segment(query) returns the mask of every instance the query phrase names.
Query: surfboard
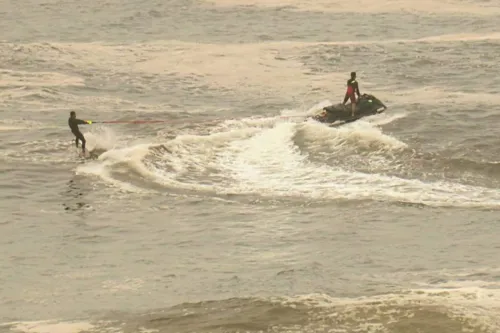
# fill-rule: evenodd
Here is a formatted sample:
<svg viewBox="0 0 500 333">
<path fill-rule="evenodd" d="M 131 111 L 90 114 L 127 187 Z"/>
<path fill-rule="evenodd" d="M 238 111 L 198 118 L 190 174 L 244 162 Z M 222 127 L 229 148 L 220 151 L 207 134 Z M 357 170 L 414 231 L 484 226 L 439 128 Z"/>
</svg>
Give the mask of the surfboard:
<svg viewBox="0 0 500 333">
<path fill-rule="evenodd" d="M 81 150 L 78 152 L 78 156 L 83 159 L 88 160 L 90 159 L 93 160 L 97 159 L 99 156 L 100 155 L 92 151 L 86 150 L 84 154 Z"/>
</svg>

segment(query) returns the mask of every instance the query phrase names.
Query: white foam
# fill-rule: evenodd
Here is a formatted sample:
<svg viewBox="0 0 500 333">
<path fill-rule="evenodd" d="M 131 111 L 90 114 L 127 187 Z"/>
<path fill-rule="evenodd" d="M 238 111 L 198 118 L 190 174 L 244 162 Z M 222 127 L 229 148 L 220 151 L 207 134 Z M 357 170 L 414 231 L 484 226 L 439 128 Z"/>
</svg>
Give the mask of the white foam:
<svg viewBox="0 0 500 333">
<path fill-rule="evenodd" d="M 355 324 L 357 328 L 364 323 L 392 323 L 397 322 L 404 318 L 410 318 L 415 315 L 415 310 L 430 308 L 443 313 L 462 322 L 467 322 L 468 326 L 480 328 L 487 332 L 500 330 L 500 289 L 495 290 L 478 288 L 459 288 L 457 289 L 411 289 L 383 295 L 354 298 L 341 298 L 333 297 L 323 294 L 314 294 L 290 297 L 284 299 L 276 298 L 275 301 L 287 306 L 293 306 L 298 303 L 323 311 L 313 312 L 319 318 L 336 318 L 339 322 Z M 316 322 L 313 317 L 311 321 L 312 325 Z M 367 312 L 373 315 L 366 318 Z"/>
<path fill-rule="evenodd" d="M 118 180 L 112 176 L 112 171 L 115 170 L 114 166 L 126 164 L 128 168 L 122 171 L 126 173 L 132 169 L 141 171 L 145 173 L 149 172 L 145 168 L 141 161 L 148 152 L 149 145 L 145 144 L 126 148 L 116 148 L 109 151 L 105 152 L 99 156 L 98 161 L 86 163 L 78 166 L 76 170 L 76 174 L 85 174 L 98 176 L 100 178 L 118 188 L 128 192 L 141 193 L 151 193 L 151 191 L 133 185 L 125 181 Z"/>
<path fill-rule="evenodd" d="M 131 185 L 115 180 L 111 175 L 118 170 L 122 172 L 133 171 L 150 181 L 172 188 L 223 194 L 249 194 L 267 197 L 300 197 L 308 199 L 366 199 L 405 202 L 438 206 L 500 206 L 500 194 L 498 190 L 466 185 L 447 181 L 428 182 L 417 179 L 407 179 L 383 174 L 384 172 L 398 167 L 398 162 L 394 160 L 393 154 L 405 149 L 407 145 L 396 138 L 385 134 L 373 124 L 391 122 L 405 115 L 377 115 L 334 129 L 315 122 L 294 122 L 275 117 L 257 119 L 233 120 L 222 123 L 218 132 L 206 136 L 190 135 L 181 135 L 163 144 L 169 151 L 152 152 L 150 144 L 112 150 L 101 155 L 99 162 L 82 166 L 77 170 L 97 175 L 133 190 Z M 328 159 L 341 158 L 343 163 L 332 163 L 316 162 L 301 150 L 294 140 L 301 140 L 310 153 L 324 154 Z M 358 170 L 358 165 L 363 165 L 363 171 Z"/>
<path fill-rule="evenodd" d="M 117 135 L 115 130 L 105 126 L 97 126 L 90 128 L 91 132 L 86 132 L 85 136 L 87 140 L 87 151 L 100 150 L 105 150 L 99 157 L 97 161 L 90 161 L 84 164 L 79 165 L 76 169 L 76 174 L 84 174 L 97 176 L 112 185 L 124 191 L 138 193 L 151 193 L 151 191 L 133 185 L 125 181 L 121 181 L 112 176 L 112 171 L 118 171 L 114 166 L 121 166 L 122 172 L 126 173 L 131 170 L 138 170 L 143 173 L 147 173 L 142 160 L 149 151 L 150 144 L 137 144 L 127 148 L 127 142 L 121 137 Z M 124 169 L 123 165 L 128 167 Z"/>
<path fill-rule="evenodd" d="M 114 130 L 109 127 L 105 127 L 97 125 L 91 125 L 94 127 L 87 127 L 88 131 L 85 132 L 84 135 L 86 139 L 86 148 L 90 151 L 98 149 L 99 150 L 110 150 L 116 147 L 118 142 L 118 138 Z"/>
<path fill-rule="evenodd" d="M 406 112 L 399 112 L 395 113 L 384 113 L 371 117 L 366 117 L 365 121 L 369 121 L 369 123 L 376 126 L 380 126 L 389 124 L 395 121 L 406 117 L 409 114 Z"/>
<path fill-rule="evenodd" d="M 285 123 L 264 131 L 248 140 L 233 142 L 230 148 L 220 155 L 220 163 L 235 180 L 235 185 L 231 190 L 237 193 L 250 193 L 268 196 L 298 196 L 313 199 L 363 199 L 386 200 L 419 203 L 430 205 L 500 205 L 500 192 L 495 190 L 463 185 L 444 181 L 429 183 L 414 179 L 405 179 L 379 174 L 368 174 L 310 162 L 307 156 L 301 153 L 292 140 L 297 124 Z M 363 122 L 352 126 L 345 126 L 338 130 L 327 129 L 336 134 L 328 144 L 339 149 L 348 144 L 349 139 L 359 145 L 369 147 L 372 141 L 392 149 L 398 149 L 406 145 L 391 137 L 382 135 L 374 129 L 363 130 Z M 319 125 L 311 125 L 319 127 L 313 133 L 321 133 Z"/>
<path fill-rule="evenodd" d="M 370 149 L 376 148 L 389 149 L 399 149 L 406 148 L 408 145 L 389 135 L 384 134 L 379 128 L 372 125 L 375 123 L 387 124 L 402 117 L 392 116 L 393 117 L 376 118 L 380 115 L 376 115 L 371 122 L 369 116 L 350 124 L 338 127 L 334 129 L 325 126 L 316 122 L 311 122 L 305 126 L 305 131 L 306 138 L 309 138 L 311 143 L 318 145 L 329 145 L 334 150 L 341 150 L 346 144 L 350 144 L 357 149 L 361 148 Z"/>
</svg>

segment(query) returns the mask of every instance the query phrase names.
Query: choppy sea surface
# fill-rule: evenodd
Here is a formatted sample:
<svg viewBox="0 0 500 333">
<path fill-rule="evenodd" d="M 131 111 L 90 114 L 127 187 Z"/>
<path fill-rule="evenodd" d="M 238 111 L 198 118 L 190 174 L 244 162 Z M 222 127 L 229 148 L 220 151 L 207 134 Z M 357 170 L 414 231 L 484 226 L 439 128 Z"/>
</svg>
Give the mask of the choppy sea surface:
<svg viewBox="0 0 500 333">
<path fill-rule="evenodd" d="M 500 332 L 500 77 L 498 73 L 500 3 L 496 1 L 332 0 L 144 0 L 32 0 L 18 1 L 0 0 L 0 332 L 17 333 L 287 332 L 492 333 Z M 388 106 L 387 112 L 333 129 L 304 119 L 324 106 L 342 101 L 349 72 L 357 71 L 361 92 L 375 95 Z M 70 110 L 97 123 L 80 126 L 95 159 L 81 159 L 67 124 Z M 98 123 L 104 121 L 138 121 L 159 120 L 163 123 Z"/>
</svg>

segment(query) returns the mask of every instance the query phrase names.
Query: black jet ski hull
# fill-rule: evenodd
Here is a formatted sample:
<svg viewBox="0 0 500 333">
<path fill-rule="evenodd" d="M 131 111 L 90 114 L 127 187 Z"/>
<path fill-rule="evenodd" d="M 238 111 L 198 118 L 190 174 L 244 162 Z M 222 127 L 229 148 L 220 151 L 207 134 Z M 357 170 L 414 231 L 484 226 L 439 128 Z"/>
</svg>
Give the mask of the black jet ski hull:
<svg viewBox="0 0 500 333">
<path fill-rule="evenodd" d="M 340 104 L 324 107 L 321 112 L 313 116 L 312 119 L 325 124 L 329 126 L 334 127 L 353 122 L 365 117 L 382 113 L 388 108 L 379 99 L 372 95 L 364 94 L 359 99 L 356 106 L 355 117 L 351 116 L 351 103 L 344 105 Z"/>
</svg>

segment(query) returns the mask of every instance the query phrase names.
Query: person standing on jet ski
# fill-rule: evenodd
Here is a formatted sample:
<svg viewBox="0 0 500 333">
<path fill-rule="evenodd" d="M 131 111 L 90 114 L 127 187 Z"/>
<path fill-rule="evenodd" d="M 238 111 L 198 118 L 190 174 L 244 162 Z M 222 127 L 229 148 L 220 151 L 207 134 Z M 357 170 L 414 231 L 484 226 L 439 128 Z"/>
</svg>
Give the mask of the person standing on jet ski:
<svg viewBox="0 0 500 333">
<path fill-rule="evenodd" d="M 344 107 L 349 98 L 351 100 L 352 112 L 352 113 L 353 118 L 355 113 L 356 107 L 356 93 L 358 97 L 359 98 L 361 94 L 360 93 L 358 83 L 356 80 L 356 72 L 351 72 L 351 77 L 347 82 L 347 89 L 343 103 Z"/>
</svg>

